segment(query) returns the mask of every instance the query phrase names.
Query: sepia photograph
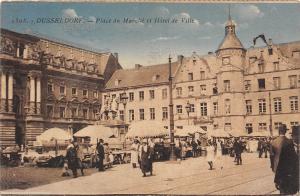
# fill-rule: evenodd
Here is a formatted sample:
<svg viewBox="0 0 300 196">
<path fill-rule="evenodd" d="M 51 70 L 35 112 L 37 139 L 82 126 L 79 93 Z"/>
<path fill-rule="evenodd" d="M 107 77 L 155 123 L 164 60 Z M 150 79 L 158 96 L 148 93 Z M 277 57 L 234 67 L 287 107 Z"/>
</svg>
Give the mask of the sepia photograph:
<svg viewBox="0 0 300 196">
<path fill-rule="evenodd" d="M 197 195 L 299 195 L 300 69 L 300 1 L 249 1 L 245 4 L 241 1 L 134 1 L 48 1 L 2 1 L 0 12 L 0 195 Z"/>
</svg>

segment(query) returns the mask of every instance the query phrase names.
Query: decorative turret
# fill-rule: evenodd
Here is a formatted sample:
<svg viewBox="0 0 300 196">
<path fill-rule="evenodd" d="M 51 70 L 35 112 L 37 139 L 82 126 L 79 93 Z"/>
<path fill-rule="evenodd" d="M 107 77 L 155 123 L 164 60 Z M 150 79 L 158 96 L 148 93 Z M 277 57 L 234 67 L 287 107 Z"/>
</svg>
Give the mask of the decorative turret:
<svg viewBox="0 0 300 196">
<path fill-rule="evenodd" d="M 245 50 L 242 44 L 238 38 L 235 33 L 235 24 L 233 20 L 231 19 L 230 10 L 229 11 L 228 21 L 226 22 L 225 31 L 225 36 L 223 40 L 219 46 L 217 52 L 216 50 L 217 55 L 221 50 L 228 49 L 240 49 Z"/>
</svg>

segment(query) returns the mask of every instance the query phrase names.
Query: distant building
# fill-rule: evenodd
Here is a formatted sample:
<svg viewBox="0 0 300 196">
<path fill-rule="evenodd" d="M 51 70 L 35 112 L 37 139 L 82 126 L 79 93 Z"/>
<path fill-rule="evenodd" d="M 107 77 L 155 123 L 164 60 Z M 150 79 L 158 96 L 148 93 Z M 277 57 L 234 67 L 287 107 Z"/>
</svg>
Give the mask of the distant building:
<svg viewBox="0 0 300 196">
<path fill-rule="evenodd" d="M 15 144 L 21 144 L 34 141 L 36 136 L 40 134 L 45 130 L 52 127 L 58 127 L 75 131 L 89 124 L 93 124 L 97 119 L 97 115 L 101 108 L 101 91 L 106 81 L 116 69 L 121 69 L 117 56 L 110 53 L 99 53 L 42 38 L 1 29 L 0 69 L 1 73 L 0 116 L 0 144 L 5 146 Z"/>
<path fill-rule="evenodd" d="M 236 34 L 234 22 L 229 18 L 225 26 L 225 36 L 215 53 L 210 53 L 201 57 L 194 52 L 191 57 L 179 56 L 176 62 L 172 64 L 173 75 L 174 79 L 173 94 L 175 127 L 180 128 L 187 124 L 199 126 L 206 130 L 220 128 L 234 135 L 246 135 L 252 132 L 259 132 L 270 131 L 270 123 L 272 123 L 272 131 L 276 136 L 280 124 L 285 123 L 290 127 L 299 124 L 300 118 L 299 104 L 300 88 L 300 41 L 282 44 L 273 44 L 270 39 L 267 47 L 245 49 Z M 122 118 L 125 114 L 127 122 L 143 120 L 151 120 L 160 121 L 167 126 L 169 96 L 168 87 L 168 64 L 142 67 L 137 65 L 135 69 L 116 71 L 106 85 L 103 95 L 105 100 L 106 95 L 117 96 L 125 91 L 129 99 L 125 113 L 123 108 L 119 111 Z M 190 107 L 187 108 L 188 102 Z"/>
</svg>

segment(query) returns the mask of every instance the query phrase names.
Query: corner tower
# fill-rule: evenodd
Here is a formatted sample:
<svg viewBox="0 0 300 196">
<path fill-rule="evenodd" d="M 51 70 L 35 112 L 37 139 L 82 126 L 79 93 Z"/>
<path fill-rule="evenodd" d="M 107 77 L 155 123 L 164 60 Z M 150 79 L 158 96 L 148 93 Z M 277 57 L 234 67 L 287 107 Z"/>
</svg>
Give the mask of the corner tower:
<svg viewBox="0 0 300 196">
<path fill-rule="evenodd" d="M 243 46 L 241 42 L 238 38 L 236 34 L 236 26 L 233 20 L 231 19 L 230 10 L 229 11 L 228 19 L 225 26 L 225 36 L 221 43 L 216 51 L 217 65 L 218 69 L 217 74 L 218 102 L 219 107 L 218 116 L 215 123 L 221 128 L 225 127 L 224 129 L 229 132 L 233 134 L 241 134 L 245 130 L 244 123 L 244 112 L 241 112 L 242 108 L 244 108 L 244 75 L 245 59 L 246 51 Z"/>
</svg>

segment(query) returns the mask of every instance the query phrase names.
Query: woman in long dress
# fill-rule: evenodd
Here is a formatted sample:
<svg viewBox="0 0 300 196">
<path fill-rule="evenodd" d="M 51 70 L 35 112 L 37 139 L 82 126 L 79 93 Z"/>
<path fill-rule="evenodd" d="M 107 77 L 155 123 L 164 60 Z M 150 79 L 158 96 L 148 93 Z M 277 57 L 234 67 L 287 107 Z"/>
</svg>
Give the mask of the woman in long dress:
<svg viewBox="0 0 300 196">
<path fill-rule="evenodd" d="M 208 169 L 211 170 L 213 169 L 213 164 L 215 157 L 215 150 L 214 146 L 211 141 L 212 140 L 208 140 L 208 145 L 206 149 L 207 150 L 207 154 L 206 159 L 208 163 L 210 168 Z"/>
<path fill-rule="evenodd" d="M 136 138 L 131 146 L 131 163 L 133 168 L 136 168 L 138 163 L 138 154 L 139 146 L 139 142 Z"/>
<path fill-rule="evenodd" d="M 222 152 L 222 144 L 219 138 L 216 143 L 216 155 L 217 165 L 220 165 L 220 168 L 223 169 L 223 165 Z"/>
</svg>

